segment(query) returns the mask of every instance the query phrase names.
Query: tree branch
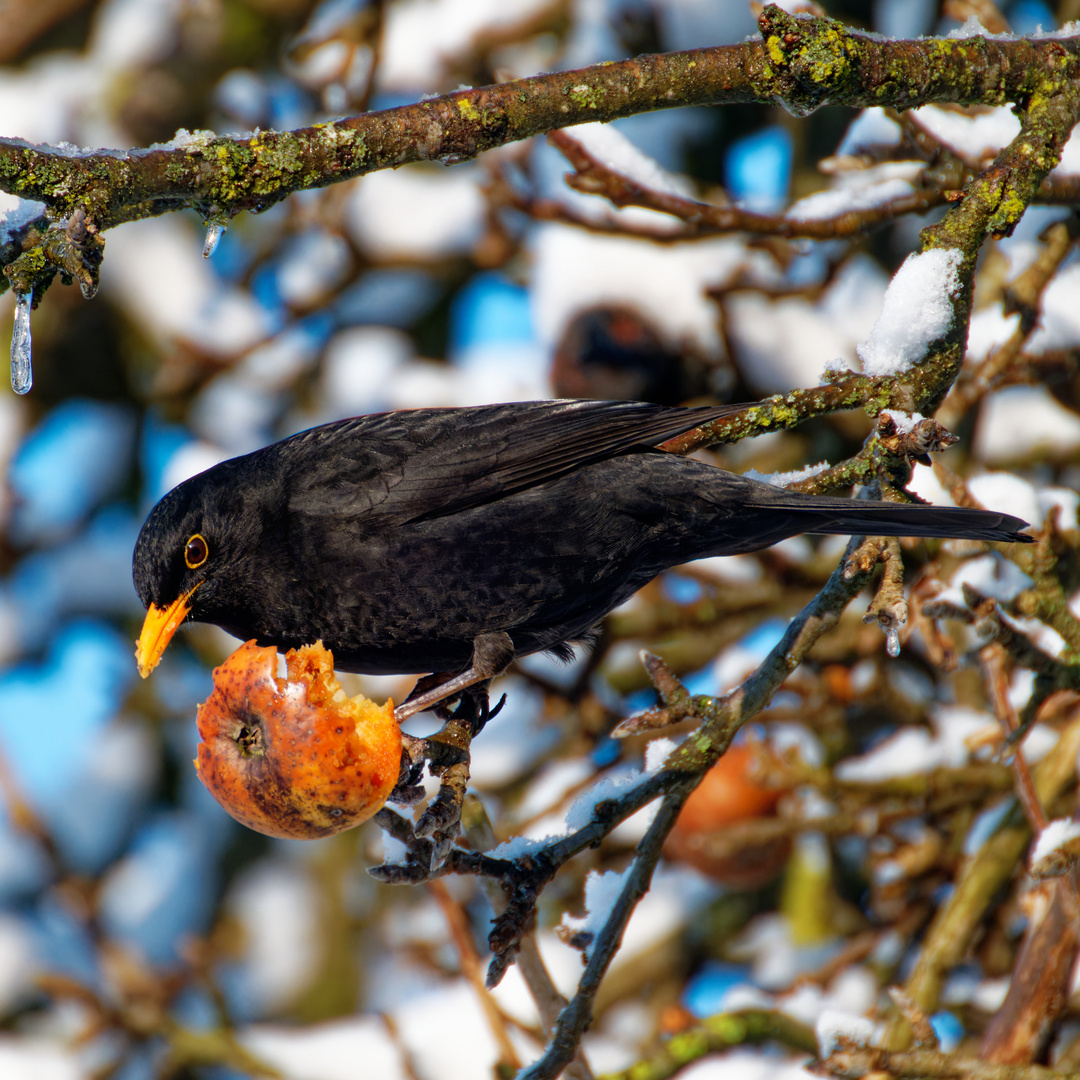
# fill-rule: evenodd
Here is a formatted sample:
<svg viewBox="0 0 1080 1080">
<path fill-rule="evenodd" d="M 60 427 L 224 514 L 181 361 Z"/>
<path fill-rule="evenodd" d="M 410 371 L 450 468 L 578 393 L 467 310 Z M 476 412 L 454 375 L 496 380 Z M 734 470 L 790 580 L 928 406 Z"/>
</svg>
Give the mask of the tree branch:
<svg viewBox="0 0 1080 1080">
<path fill-rule="evenodd" d="M 462 162 L 498 146 L 579 123 L 612 120 L 648 111 L 692 105 L 779 102 L 797 116 L 827 104 L 908 108 L 931 102 L 1028 105 L 1026 128 L 1031 143 L 1043 139 L 1023 175 L 1037 178 L 1027 200 L 1020 197 L 1030 184 L 1016 183 L 988 224 L 994 230 L 1014 222 L 1051 167 L 1064 120 L 1075 111 L 1076 94 L 1065 91 L 1080 66 L 1080 38 L 1035 40 L 970 38 L 889 41 L 855 33 L 832 19 L 793 16 L 770 5 L 759 18 L 763 41 L 634 58 L 573 71 L 552 73 L 453 93 L 393 109 L 350 117 L 290 132 L 261 132 L 234 138 L 196 131 L 171 145 L 135 151 L 71 154 L 9 138 L 0 139 L 0 190 L 45 203 L 50 217 L 60 221 L 80 209 L 98 233 L 125 222 L 188 207 L 197 209 L 209 222 L 221 224 L 242 210 L 263 211 L 296 191 L 322 187 L 374 171 L 417 161 Z M 7 274 L 24 291 L 41 292 L 58 270 L 72 277 L 72 269 L 45 254 L 33 267 L 26 262 Z M 0 260 L 10 264 L 21 248 L 43 251 L 40 223 L 0 253 Z M 937 243 L 952 244 L 946 230 Z"/>
</svg>

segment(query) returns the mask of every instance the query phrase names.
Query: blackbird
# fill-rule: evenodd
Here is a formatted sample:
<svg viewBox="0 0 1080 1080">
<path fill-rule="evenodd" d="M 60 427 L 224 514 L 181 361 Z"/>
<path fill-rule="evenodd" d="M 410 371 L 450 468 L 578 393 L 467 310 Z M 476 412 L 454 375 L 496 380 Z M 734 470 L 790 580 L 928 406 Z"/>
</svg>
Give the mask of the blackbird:
<svg viewBox="0 0 1080 1080">
<path fill-rule="evenodd" d="M 498 673 L 516 656 L 547 651 L 566 658 L 571 642 L 585 640 L 604 616 L 663 570 L 695 558 L 755 551 L 798 533 L 881 534 L 1028 542 L 1022 519 L 994 512 L 796 494 L 657 449 L 666 440 L 741 407 L 678 408 L 632 402 L 558 400 L 393 412 L 335 422 L 303 432 L 250 454 L 223 462 L 173 488 L 152 510 L 138 538 L 133 559 L 134 586 L 148 611 L 136 653 L 141 675 L 148 675 L 183 619 L 212 623 L 245 640 L 290 649 L 322 639 L 340 670 L 371 673 L 453 672 L 463 669 L 461 687 Z"/>
</svg>

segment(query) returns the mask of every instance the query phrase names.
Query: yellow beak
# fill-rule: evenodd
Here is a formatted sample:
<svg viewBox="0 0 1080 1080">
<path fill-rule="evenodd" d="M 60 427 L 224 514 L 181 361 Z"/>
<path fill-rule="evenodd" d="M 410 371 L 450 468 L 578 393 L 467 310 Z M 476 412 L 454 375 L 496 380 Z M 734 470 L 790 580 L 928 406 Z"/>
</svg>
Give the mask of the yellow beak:
<svg viewBox="0 0 1080 1080">
<path fill-rule="evenodd" d="M 137 645 L 135 655 L 141 677 L 145 679 L 157 665 L 165 649 L 177 629 L 187 616 L 190 610 L 190 598 L 197 588 L 198 584 L 173 602 L 163 608 L 153 605 L 148 609 Z"/>
</svg>

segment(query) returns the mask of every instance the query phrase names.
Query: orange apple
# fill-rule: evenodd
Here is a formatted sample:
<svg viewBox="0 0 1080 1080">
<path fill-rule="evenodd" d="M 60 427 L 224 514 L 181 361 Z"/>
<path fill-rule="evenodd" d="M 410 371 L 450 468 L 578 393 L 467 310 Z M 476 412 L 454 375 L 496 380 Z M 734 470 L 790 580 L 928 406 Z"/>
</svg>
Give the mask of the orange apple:
<svg viewBox="0 0 1080 1080">
<path fill-rule="evenodd" d="M 253 830 L 276 837 L 310 839 L 332 835 L 363 823 L 381 808 L 398 780 L 402 741 L 391 700 L 382 707 L 361 696 L 349 699 L 333 674 L 333 656 L 320 642 L 286 653 L 287 679 L 276 677 L 278 650 L 248 641 L 213 672 L 214 690 L 196 714 L 200 739 L 195 766 L 201 780 L 228 813 Z"/>
<path fill-rule="evenodd" d="M 664 846 L 666 858 L 686 863 L 732 888 L 743 889 L 759 888 L 778 875 L 790 853 L 790 837 L 782 836 L 749 845 L 733 843 L 740 825 L 753 819 L 773 816 L 784 791 L 759 785 L 750 776 L 756 756 L 755 747 L 737 743 L 709 770 L 687 800 Z"/>
</svg>

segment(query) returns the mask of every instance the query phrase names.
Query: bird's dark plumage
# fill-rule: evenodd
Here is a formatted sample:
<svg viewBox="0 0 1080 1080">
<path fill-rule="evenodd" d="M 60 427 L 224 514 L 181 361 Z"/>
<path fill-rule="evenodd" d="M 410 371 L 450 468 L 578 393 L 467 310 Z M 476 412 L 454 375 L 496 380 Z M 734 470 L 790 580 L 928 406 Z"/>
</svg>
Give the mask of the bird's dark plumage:
<svg viewBox="0 0 1080 1080">
<path fill-rule="evenodd" d="M 322 639 L 340 670 L 379 673 L 445 671 L 469 665 L 478 636 L 508 633 L 516 655 L 560 648 L 586 635 L 606 613 L 663 570 L 692 558 L 754 551 L 797 533 L 869 533 L 1025 541 L 1023 520 L 995 512 L 806 496 L 750 480 L 694 460 L 656 451 L 658 444 L 740 406 L 682 409 L 628 402 L 550 401 L 452 409 L 428 409 L 361 417 L 315 428 L 192 477 L 165 496 L 152 511 L 137 542 L 132 571 L 142 603 L 169 622 L 151 660 L 139 660 L 148 671 L 182 617 L 216 624 L 243 638 L 290 648 Z"/>
</svg>

